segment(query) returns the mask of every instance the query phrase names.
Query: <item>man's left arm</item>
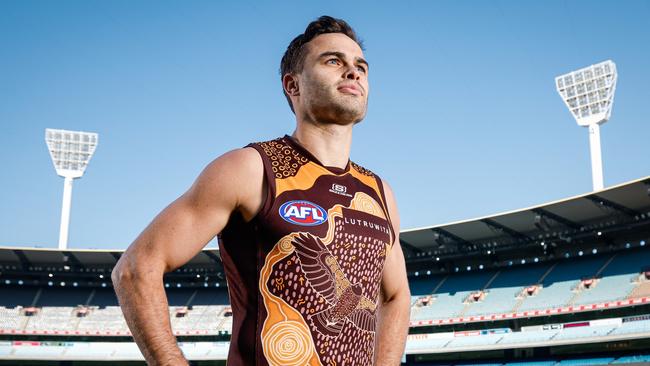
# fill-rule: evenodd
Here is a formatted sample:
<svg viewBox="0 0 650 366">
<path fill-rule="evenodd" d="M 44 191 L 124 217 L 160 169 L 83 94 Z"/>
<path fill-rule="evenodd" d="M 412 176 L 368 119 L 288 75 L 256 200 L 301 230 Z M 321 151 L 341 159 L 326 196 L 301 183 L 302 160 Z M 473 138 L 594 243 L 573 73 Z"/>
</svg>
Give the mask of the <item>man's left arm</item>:
<svg viewBox="0 0 650 366">
<path fill-rule="evenodd" d="M 384 266 L 381 283 L 382 298 L 383 302 L 380 307 L 376 354 L 376 366 L 391 366 L 400 365 L 408 332 L 410 312 L 410 292 L 407 278 L 404 258 L 399 239 L 400 220 L 395 198 L 390 187 L 384 181 L 383 185 L 395 237 L 395 241 L 390 252 L 387 256 Z"/>
</svg>

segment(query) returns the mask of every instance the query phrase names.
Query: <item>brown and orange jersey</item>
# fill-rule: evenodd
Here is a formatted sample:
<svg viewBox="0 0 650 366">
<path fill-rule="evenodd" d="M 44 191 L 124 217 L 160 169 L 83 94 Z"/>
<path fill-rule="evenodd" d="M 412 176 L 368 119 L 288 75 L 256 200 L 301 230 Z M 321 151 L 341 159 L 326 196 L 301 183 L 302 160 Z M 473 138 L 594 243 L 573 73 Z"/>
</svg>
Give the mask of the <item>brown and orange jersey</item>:
<svg viewBox="0 0 650 366">
<path fill-rule="evenodd" d="M 234 214 L 221 234 L 220 251 L 226 274 L 233 313 L 233 324 L 228 366 L 249 365 L 371 365 L 373 361 L 382 269 L 394 239 L 382 184 L 378 176 L 349 160 L 345 169 L 324 166 L 292 137 L 286 135 L 279 139 L 247 145 L 256 149 L 262 157 L 268 189 L 263 209 L 249 222 L 244 222 L 240 214 Z"/>
</svg>

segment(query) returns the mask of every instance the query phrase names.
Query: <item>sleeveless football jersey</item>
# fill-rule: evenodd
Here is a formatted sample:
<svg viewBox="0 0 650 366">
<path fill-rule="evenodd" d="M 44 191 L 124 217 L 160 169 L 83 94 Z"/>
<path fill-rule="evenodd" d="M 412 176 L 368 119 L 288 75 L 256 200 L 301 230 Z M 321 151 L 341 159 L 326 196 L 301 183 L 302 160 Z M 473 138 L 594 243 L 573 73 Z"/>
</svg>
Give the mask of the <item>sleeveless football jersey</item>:
<svg viewBox="0 0 650 366">
<path fill-rule="evenodd" d="M 279 139 L 246 145 L 257 150 L 262 157 L 268 190 L 263 208 L 251 221 L 245 222 L 240 213 L 234 213 L 220 236 L 220 252 L 226 275 L 233 314 L 233 323 L 228 362 L 228 366 L 251 365 L 338 365 L 373 365 L 382 272 L 386 256 L 390 252 L 394 237 L 381 180 L 377 175 L 350 161 L 344 169 L 324 166 L 306 149 L 290 136 L 286 135 Z"/>
</svg>

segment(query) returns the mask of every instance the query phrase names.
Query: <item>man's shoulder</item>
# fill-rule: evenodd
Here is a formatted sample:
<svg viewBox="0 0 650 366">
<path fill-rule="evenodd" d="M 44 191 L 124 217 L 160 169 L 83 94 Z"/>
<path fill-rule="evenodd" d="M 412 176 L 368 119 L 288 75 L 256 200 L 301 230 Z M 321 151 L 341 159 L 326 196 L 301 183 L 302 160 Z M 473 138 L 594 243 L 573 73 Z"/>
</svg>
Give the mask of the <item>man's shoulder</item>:
<svg viewBox="0 0 650 366">
<path fill-rule="evenodd" d="M 282 145 L 286 145 L 286 142 L 284 137 L 277 137 L 277 138 L 261 141 L 255 141 L 250 143 L 245 147 L 254 147 L 269 148 L 278 147 Z"/>
<path fill-rule="evenodd" d="M 231 150 L 219 156 L 207 165 L 202 175 L 215 176 L 226 174 L 234 178 L 240 177 L 244 178 L 253 175 L 258 175 L 262 165 L 260 155 L 252 148 L 247 146 Z"/>
</svg>

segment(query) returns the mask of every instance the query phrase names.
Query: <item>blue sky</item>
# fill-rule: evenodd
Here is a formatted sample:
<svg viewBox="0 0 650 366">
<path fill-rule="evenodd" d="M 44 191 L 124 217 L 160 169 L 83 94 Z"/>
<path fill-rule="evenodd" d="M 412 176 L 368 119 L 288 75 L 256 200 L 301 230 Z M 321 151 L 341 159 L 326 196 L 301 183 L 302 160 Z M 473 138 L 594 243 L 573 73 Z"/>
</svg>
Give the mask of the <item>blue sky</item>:
<svg viewBox="0 0 650 366">
<path fill-rule="evenodd" d="M 650 175 L 648 105 L 650 101 L 650 1 L 461 1 L 349 2 L 85 1 L 4 1 L 0 3 L 0 158 L 3 172 L 0 187 L 0 245 L 57 247 L 63 183 L 55 172 L 44 142 L 45 127 L 99 132 L 100 143 L 84 177 L 74 184 L 69 245 L 73 248 L 126 248 L 163 207 L 183 193 L 207 163 L 226 151 L 293 132 L 295 121 L 282 95 L 278 72 L 279 61 L 290 40 L 305 29 L 308 22 L 324 14 L 347 19 L 365 42 L 365 55 L 371 64 L 369 115 L 355 128 L 351 159 L 383 176 L 395 189 L 404 229 L 442 223 L 524 207 L 591 191 L 588 131 L 577 126 L 554 89 L 554 76 L 611 58 L 617 64 L 619 77 L 612 119 L 601 128 L 605 186 Z"/>
</svg>

